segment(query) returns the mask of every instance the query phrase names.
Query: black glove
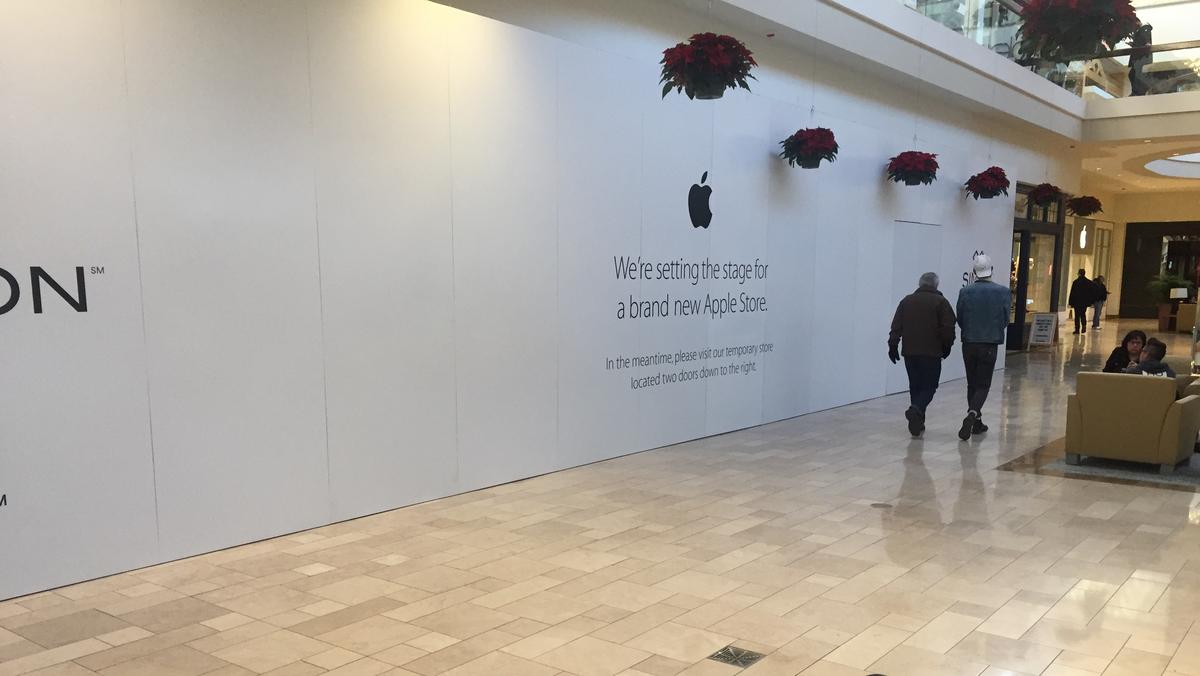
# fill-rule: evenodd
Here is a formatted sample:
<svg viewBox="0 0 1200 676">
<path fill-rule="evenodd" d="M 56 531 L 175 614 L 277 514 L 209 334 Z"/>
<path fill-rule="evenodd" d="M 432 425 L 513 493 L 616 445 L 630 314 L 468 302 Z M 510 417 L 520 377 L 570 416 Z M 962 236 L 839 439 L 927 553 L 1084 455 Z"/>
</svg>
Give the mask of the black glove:
<svg viewBox="0 0 1200 676">
<path fill-rule="evenodd" d="M 896 347 L 891 347 L 889 350 L 888 356 L 892 363 L 894 364 L 898 363 L 900 359 L 900 355 Z"/>
<path fill-rule="evenodd" d="M 952 346 L 948 346 L 944 348 L 942 358 L 945 359 L 949 358 L 952 352 Z"/>
</svg>

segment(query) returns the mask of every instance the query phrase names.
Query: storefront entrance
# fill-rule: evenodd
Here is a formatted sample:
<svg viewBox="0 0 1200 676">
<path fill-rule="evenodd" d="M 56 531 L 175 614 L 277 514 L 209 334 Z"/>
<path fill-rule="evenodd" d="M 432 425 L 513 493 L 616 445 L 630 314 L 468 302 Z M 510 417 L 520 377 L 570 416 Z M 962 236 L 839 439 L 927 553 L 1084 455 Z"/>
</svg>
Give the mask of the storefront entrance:
<svg viewBox="0 0 1200 676">
<path fill-rule="evenodd" d="M 1061 202 L 1042 208 L 1028 204 L 1027 193 L 1030 186 L 1018 185 L 1010 268 L 1010 287 L 1014 296 L 1007 337 L 1007 350 L 1023 350 L 1027 343 L 1033 313 L 1057 312 L 1060 306 L 1060 262 L 1063 257 L 1063 210 Z"/>
</svg>

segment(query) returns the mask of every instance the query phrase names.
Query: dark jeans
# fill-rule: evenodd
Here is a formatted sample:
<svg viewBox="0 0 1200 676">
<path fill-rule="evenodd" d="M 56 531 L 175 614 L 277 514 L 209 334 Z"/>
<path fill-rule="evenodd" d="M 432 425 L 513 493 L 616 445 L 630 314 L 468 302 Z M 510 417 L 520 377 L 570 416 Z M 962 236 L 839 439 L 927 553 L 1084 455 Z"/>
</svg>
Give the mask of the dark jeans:
<svg viewBox="0 0 1200 676">
<path fill-rule="evenodd" d="M 939 384 L 942 365 L 942 358 L 925 356 L 905 356 L 904 360 L 909 380 L 911 405 L 924 413 L 933 399 Z"/>
<path fill-rule="evenodd" d="M 1093 328 L 1098 328 L 1100 325 L 1101 317 L 1105 301 L 1098 301 L 1093 308 Z"/>
<path fill-rule="evenodd" d="M 998 351 L 998 346 L 994 344 L 972 343 L 965 343 L 962 349 L 966 372 L 968 391 L 968 410 L 982 414 L 982 408 L 987 399 L 992 382 Z"/>
<path fill-rule="evenodd" d="M 1082 307 L 1077 307 L 1073 308 L 1073 311 L 1075 323 L 1075 333 L 1086 332 L 1088 328 L 1087 321 L 1087 306 Z"/>
</svg>

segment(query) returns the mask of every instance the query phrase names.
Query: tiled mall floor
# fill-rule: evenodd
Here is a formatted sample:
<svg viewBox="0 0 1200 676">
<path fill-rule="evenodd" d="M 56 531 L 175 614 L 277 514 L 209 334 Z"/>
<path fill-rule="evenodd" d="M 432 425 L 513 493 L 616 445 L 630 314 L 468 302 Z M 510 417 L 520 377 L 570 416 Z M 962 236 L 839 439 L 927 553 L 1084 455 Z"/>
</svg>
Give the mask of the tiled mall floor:
<svg viewBox="0 0 1200 676">
<path fill-rule="evenodd" d="M 104 674 L 112 676 L 369 675 L 726 675 L 740 671 L 704 658 L 729 643 L 768 654 L 747 676 L 835 675 L 880 672 L 893 676 L 1043 674 L 1048 676 L 1200 674 L 1200 509 L 1192 493 L 1000 471 L 993 468 L 1062 435 L 1066 394 L 1079 367 L 1096 367 L 1116 340 L 1114 327 L 1048 352 L 1013 357 L 987 418 L 993 430 L 984 438 L 961 444 L 955 436 L 966 388 L 961 382 L 942 387 L 924 441 L 908 440 L 902 416 L 905 399 L 893 397 L 521 482 L 28 597 L 0 604 L 0 676 Z"/>
</svg>

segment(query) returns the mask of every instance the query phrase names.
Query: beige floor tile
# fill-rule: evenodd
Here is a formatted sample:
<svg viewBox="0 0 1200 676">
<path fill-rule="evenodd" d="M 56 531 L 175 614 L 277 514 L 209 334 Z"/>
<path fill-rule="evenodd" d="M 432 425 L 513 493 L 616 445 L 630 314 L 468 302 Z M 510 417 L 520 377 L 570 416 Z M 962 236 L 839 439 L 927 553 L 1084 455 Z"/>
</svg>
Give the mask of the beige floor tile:
<svg viewBox="0 0 1200 676">
<path fill-rule="evenodd" d="M 237 613 L 227 613 L 201 622 L 199 623 L 218 631 L 224 631 L 253 622 L 253 618 L 248 617 Z"/>
<path fill-rule="evenodd" d="M 589 637 L 582 637 L 547 652 L 537 657 L 537 661 L 567 672 L 581 676 L 611 676 L 632 667 L 650 657 L 652 653 Z"/>
<path fill-rule="evenodd" d="M 1038 622 L 1051 606 L 1024 602 L 1013 599 L 1007 603 L 975 629 L 980 632 L 993 634 L 1012 639 L 1020 639 L 1033 625 Z"/>
<path fill-rule="evenodd" d="M 812 624 L 798 619 L 779 617 L 752 608 L 740 611 L 708 627 L 708 629 L 717 633 L 734 637 L 739 646 L 746 641 L 753 641 L 774 648 L 780 647 L 803 635 L 813 628 Z"/>
<path fill-rule="evenodd" d="M 675 593 L 683 593 L 709 600 L 715 599 L 744 585 L 743 581 L 730 579 L 719 576 L 697 571 L 684 571 L 656 585 L 657 588 Z"/>
<path fill-rule="evenodd" d="M 400 586 L 394 583 L 368 576 L 357 576 L 314 589 L 310 592 L 316 596 L 350 606 L 362 603 L 375 598 L 382 597 L 400 590 Z"/>
<path fill-rule="evenodd" d="M 216 652 L 213 656 L 258 673 L 262 673 L 279 668 L 329 650 L 331 645 L 285 630 L 280 630 Z"/>
<path fill-rule="evenodd" d="M 371 655 L 426 633 L 426 629 L 381 616 L 374 616 L 316 636 L 320 641 L 365 655 Z"/>
<path fill-rule="evenodd" d="M 604 552 L 581 549 L 572 549 L 547 559 L 546 563 L 587 572 L 594 572 L 620 562 L 626 558 L 620 555 Z"/>
<path fill-rule="evenodd" d="M 341 648 L 330 648 L 332 649 L 307 657 L 304 661 L 324 669 L 334 669 L 345 665 L 360 659 L 364 656 L 363 655 Z"/>
<path fill-rule="evenodd" d="M 590 610 L 597 604 L 584 602 L 578 599 L 566 597 L 552 592 L 539 592 L 512 603 L 499 608 L 500 612 L 508 615 L 528 618 L 551 625 L 560 623 Z"/>
<path fill-rule="evenodd" d="M 905 640 L 904 645 L 935 653 L 944 654 L 973 631 L 982 623 L 979 618 L 950 612 L 946 612 L 934 619 Z"/>
<path fill-rule="evenodd" d="M 1026 640 L 1013 640 L 991 634 L 972 632 L 947 653 L 950 656 L 972 662 L 981 662 L 1000 669 L 1029 674 L 1039 674 L 1052 663 L 1059 653 L 1060 649 Z"/>
<path fill-rule="evenodd" d="M 688 667 L 688 663 L 675 660 L 659 655 L 653 655 L 635 665 L 634 669 L 650 676 L 674 676 Z"/>
<path fill-rule="evenodd" d="M 174 646 L 174 647 L 110 667 L 100 672 L 105 676 L 197 676 L 211 672 L 229 664 L 213 656 L 186 646 Z"/>
<path fill-rule="evenodd" d="M 987 668 L 988 664 L 963 660 L 905 645 L 899 645 L 870 666 L 871 671 L 886 674 L 924 676 L 977 676 Z"/>
<path fill-rule="evenodd" d="M 13 632 L 28 640 L 47 648 L 55 648 L 130 627 L 130 623 L 97 610 L 85 610 L 79 612 L 36 623 L 13 628 Z"/>
<path fill-rule="evenodd" d="M 398 584 L 419 589 L 430 593 L 439 594 L 465 586 L 479 580 L 482 576 L 472 572 L 459 570 L 445 566 L 434 566 L 427 569 L 411 573 L 394 579 Z"/>
<path fill-rule="evenodd" d="M 437 652 L 423 650 L 407 644 L 399 644 L 376 653 L 371 658 L 395 666 L 402 666 L 409 663 L 426 656 L 431 652 Z"/>
<path fill-rule="evenodd" d="M 515 619 L 516 616 L 482 607 L 469 602 L 451 607 L 413 620 L 412 624 L 430 631 L 436 632 L 462 640 L 501 626 Z"/>
<path fill-rule="evenodd" d="M 1111 661 L 1104 658 L 1064 650 L 1057 656 L 1052 664 L 1054 666 L 1067 667 L 1099 673 L 1103 673 Z"/>
<path fill-rule="evenodd" d="M 351 663 L 328 672 L 326 676 L 378 676 L 392 671 L 395 668 L 391 665 L 372 658 L 364 658 Z"/>
<path fill-rule="evenodd" d="M 1163 583 L 1136 579 L 1130 579 L 1123 584 L 1108 602 L 1108 605 L 1134 610 L 1149 611 L 1153 608 L 1167 588 L 1167 584 Z"/>
<path fill-rule="evenodd" d="M 297 611 L 313 616 L 322 616 L 348 608 L 348 605 L 328 600 L 324 600 L 298 608 Z"/>
<path fill-rule="evenodd" d="M 320 598 L 307 593 L 281 586 L 276 586 L 246 594 L 220 602 L 218 611 L 205 620 L 232 611 L 257 619 L 263 619 L 318 602 Z"/>
<path fill-rule="evenodd" d="M 308 576 L 316 576 L 336 569 L 332 566 L 319 563 L 313 563 L 293 569 L 296 572 Z"/>
<path fill-rule="evenodd" d="M 560 671 L 556 668 L 543 665 L 501 652 L 492 652 L 446 672 L 446 676 L 499 676 L 509 674 L 527 676 L 556 676 Z"/>
<path fill-rule="evenodd" d="M 1024 640 L 1061 649 L 1095 656 L 1111 660 L 1124 645 L 1130 634 L 1095 628 L 1083 627 L 1060 621 L 1044 619 L 1040 621 L 1023 636 Z"/>
<path fill-rule="evenodd" d="M 86 639 L 84 640 L 11 660 L 0 664 L 0 676 L 16 676 L 59 664 L 104 651 L 111 647 L 97 639 Z"/>
<path fill-rule="evenodd" d="M 1163 673 L 1168 668 L 1171 657 L 1140 651 L 1126 647 L 1112 661 L 1104 672 L 1104 676 L 1156 676 Z"/>
<path fill-rule="evenodd" d="M 435 632 L 430 632 L 406 641 L 406 644 L 417 648 L 426 652 L 435 652 L 459 642 L 459 639 Z"/>
<path fill-rule="evenodd" d="M 631 612 L 635 612 L 665 600 L 674 595 L 672 591 L 633 583 L 623 580 L 618 580 L 581 595 L 580 600 L 593 605 L 605 605 Z"/>
<path fill-rule="evenodd" d="M 112 646 L 118 646 L 149 637 L 153 635 L 153 633 L 139 627 L 129 627 L 119 630 L 97 636 L 98 639 Z"/>
<path fill-rule="evenodd" d="M 671 622 L 667 622 L 624 643 L 629 647 L 681 661 L 691 663 L 703 659 L 733 642 L 732 637 Z"/>
<path fill-rule="evenodd" d="M 826 656 L 825 660 L 861 669 L 867 668 L 910 637 L 911 633 L 881 625 L 875 625 L 841 645 Z"/>
</svg>

